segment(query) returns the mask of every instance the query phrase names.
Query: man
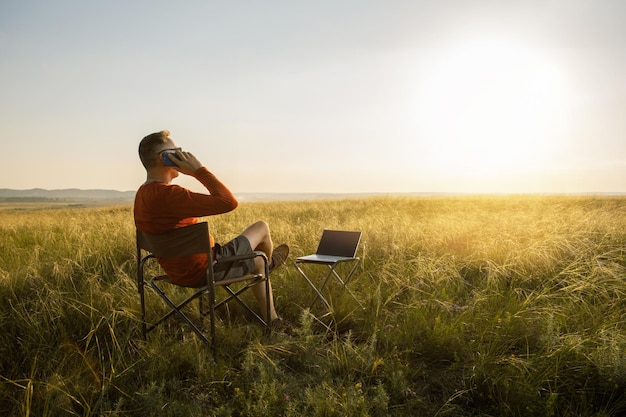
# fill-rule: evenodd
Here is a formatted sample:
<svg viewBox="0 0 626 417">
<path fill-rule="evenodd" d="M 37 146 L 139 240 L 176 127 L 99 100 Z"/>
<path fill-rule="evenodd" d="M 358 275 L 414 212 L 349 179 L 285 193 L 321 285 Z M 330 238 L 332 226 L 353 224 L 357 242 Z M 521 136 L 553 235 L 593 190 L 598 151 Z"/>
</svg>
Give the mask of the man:
<svg viewBox="0 0 626 417">
<path fill-rule="evenodd" d="M 180 149 L 169 136 L 170 132 L 166 130 L 148 135 L 141 140 L 139 147 L 139 155 L 147 174 L 146 182 L 137 190 L 134 206 L 134 216 L 136 227 L 143 232 L 156 234 L 197 223 L 200 217 L 225 213 L 234 210 L 239 204 L 232 192 L 193 155 Z M 269 267 L 271 271 L 285 262 L 289 251 L 288 245 L 281 245 L 274 249 L 268 225 L 263 221 L 259 221 L 246 228 L 238 237 L 223 245 L 215 244 L 213 236 L 209 236 L 215 258 L 261 251 L 271 258 Z M 157 258 L 159 263 L 168 275 L 174 284 L 191 287 L 199 287 L 206 284 L 206 271 L 208 260 L 206 255 L 193 255 L 185 258 Z M 260 256 L 256 258 L 240 262 L 233 266 L 218 264 L 215 271 L 215 279 L 219 280 L 248 273 L 264 273 L 264 263 Z M 265 321 L 274 324 L 280 321 L 275 310 L 270 282 L 261 282 L 252 288 L 255 297 L 262 315 Z M 171 183 L 180 173 L 194 177 L 207 188 L 209 194 L 197 193 Z M 270 318 L 266 317 L 266 294 L 265 285 L 270 285 Z"/>
</svg>

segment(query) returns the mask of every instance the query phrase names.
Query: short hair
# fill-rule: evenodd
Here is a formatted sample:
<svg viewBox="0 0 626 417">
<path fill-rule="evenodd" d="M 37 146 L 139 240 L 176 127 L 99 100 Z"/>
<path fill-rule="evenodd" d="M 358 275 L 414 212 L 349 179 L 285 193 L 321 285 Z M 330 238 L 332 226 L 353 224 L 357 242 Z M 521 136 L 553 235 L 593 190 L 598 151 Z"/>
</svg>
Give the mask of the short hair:
<svg viewBox="0 0 626 417">
<path fill-rule="evenodd" d="M 143 165 L 147 169 L 156 166 L 158 157 L 157 153 L 157 149 L 168 140 L 170 133 L 168 129 L 145 136 L 139 144 L 139 150 L 138 150 L 140 159 Z"/>
</svg>

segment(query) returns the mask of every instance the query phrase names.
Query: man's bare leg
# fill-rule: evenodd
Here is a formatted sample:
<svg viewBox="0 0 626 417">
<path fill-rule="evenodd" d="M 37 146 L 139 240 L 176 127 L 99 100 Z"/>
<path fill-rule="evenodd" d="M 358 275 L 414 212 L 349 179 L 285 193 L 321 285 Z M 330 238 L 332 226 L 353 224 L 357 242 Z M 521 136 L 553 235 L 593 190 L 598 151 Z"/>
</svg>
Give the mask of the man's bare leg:
<svg viewBox="0 0 626 417">
<path fill-rule="evenodd" d="M 262 281 L 252 287 L 253 293 L 257 301 L 258 307 L 266 323 L 271 323 L 278 318 L 274 305 L 273 294 L 271 284 L 269 281 Z M 266 315 L 266 285 L 269 285 L 269 303 L 270 319 L 268 322 Z"/>
<path fill-rule="evenodd" d="M 273 245 L 268 224 L 263 221 L 258 221 L 247 228 L 240 234 L 247 238 L 251 246 L 253 251 L 261 251 L 271 260 Z M 273 294 L 271 285 L 267 280 L 252 287 L 253 292 L 260 310 L 265 321 L 268 322 L 266 315 L 266 285 L 269 285 L 269 296 L 270 314 L 269 323 L 278 318 L 274 305 Z M 260 274 L 265 274 L 264 263 L 261 258 L 255 258 L 255 273 Z"/>
</svg>

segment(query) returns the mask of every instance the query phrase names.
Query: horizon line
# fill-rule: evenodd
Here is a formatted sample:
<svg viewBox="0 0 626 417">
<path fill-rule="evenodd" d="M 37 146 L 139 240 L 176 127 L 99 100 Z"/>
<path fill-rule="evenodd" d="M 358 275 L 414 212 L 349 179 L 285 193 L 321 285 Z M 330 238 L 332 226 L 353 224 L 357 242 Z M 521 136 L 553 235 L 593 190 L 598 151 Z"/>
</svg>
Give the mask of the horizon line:
<svg viewBox="0 0 626 417">
<path fill-rule="evenodd" d="M 287 191 L 232 191 L 236 195 L 410 195 L 414 194 L 427 195 L 626 195 L 626 190 L 624 191 L 301 191 L 297 192 Z M 38 187 L 21 189 L 11 188 L 0 188 L 0 193 L 5 192 L 12 192 L 25 193 L 38 191 L 39 192 L 104 192 L 125 194 L 136 193 L 136 190 L 123 190 L 99 188 L 75 188 L 77 187 L 49 189 Z"/>
</svg>

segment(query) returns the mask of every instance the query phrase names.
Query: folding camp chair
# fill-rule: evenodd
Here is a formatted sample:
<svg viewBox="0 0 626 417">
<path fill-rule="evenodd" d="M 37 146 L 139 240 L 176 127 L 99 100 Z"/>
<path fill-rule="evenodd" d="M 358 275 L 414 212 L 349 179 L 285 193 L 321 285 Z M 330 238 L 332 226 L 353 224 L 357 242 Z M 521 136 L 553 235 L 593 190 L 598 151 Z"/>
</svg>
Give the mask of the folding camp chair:
<svg viewBox="0 0 626 417">
<path fill-rule="evenodd" d="M 140 296 L 142 320 L 142 333 L 145 339 L 148 333 L 153 330 L 166 319 L 176 314 L 190 327 L 203 342 L 212 347 L 214 358 L 216 353 L 215 330 L 215 309 L 232 300 L 236 301 L 265 327 L 269 329 L 269 324 L 262 318 L 239 297 L 242 293 L 257 284 L 264 281 L 269 284 L 268 265 L 267 257 L 261 252 L 222 258 L 218 260 L 213 259 L 209 241 L 209 231 L 207 222 L 200 222 L 193 225 L 175 229 L 162 234 L 149 234 L 137 230 L 136 234 L 137 250 L 137 283 Z M 181 302 L 175 303 L 171 297 L 167 295 L 162 284 L 174 285 L 167 275 L 157 275 L 146 281 L 145 271 L 148 261 L 157 257 L 182 257 L 206 252 L 210 264 L 206 272 L 206 285 L 198 288 L 189 288 L 194 292 Z M 216 281 L 214 275 L 214 267 L 218 262 L 235 264 L 239 261 L 257 257 L 262 257 L 265 265 L 265 273 L 248 275 Z M 153 289 L 171 309 L 166 314 L 151 324 L 147 322 L 144 289 L 146 285 Z M 199 299 L 201 317 L 210 315 L 211 343 L 184 312 L 183 308 L 195 299 Z M 223 287 L 228 294 L 221 301 L 216 302 L 215 287 Z M 270 317 L 270 304 L 269 285 L 266 284 L 266 317 Z M 209 311 L 203 311 L 202 299 L 204 294 L 208 294 Z M 230 288 L 236 283 L 239 288 Z"/>
<path fill-rule="evenodd" d="M 316 294 L 310 306 L 311 308 L 319 298 L 329 311 L 331 308 L 329 301 L 323 294 L 331 276 L 335 278 L 340 285 L 342 291 L 347 290 L 357 303 L 363 308 L 359 301 L 347 286 L 350 279 L 356 270 L 359 264 L 359 258 L 355 256 L 357 251 L 361 236 L 361 231 L 356 231 L 324 230 L 315 254 L 300 257 L 295 260 L 294 265 L 296 269 Z M 320 282 L 319 289 L 308 276 L 303 267 L 304 264 L 327 266 L 328 270 L 324 278 Z M 339 267 L 344 264 L 352 265 L 343 279 L 339 273 Z M 309 276 L 311 272 L 309 267 Z"/>
</svg>

